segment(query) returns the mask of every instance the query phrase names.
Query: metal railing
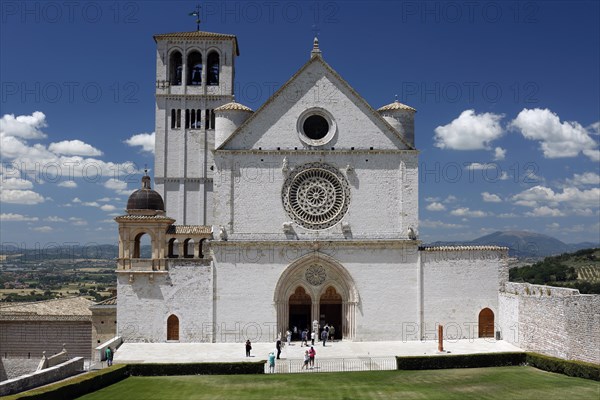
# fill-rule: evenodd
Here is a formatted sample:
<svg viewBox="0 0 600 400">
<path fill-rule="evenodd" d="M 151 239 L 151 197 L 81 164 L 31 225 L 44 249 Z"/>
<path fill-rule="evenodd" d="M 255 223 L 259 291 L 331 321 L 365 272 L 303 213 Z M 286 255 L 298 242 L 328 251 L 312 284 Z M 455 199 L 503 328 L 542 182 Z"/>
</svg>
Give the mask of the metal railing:
<svg viewBox="0 0 600 400">
<path fill-rule="evenodd" d="M 304 362 L 302 359 L 276 360 L 275 367 L 275 373 L 305 373 L 328 372 L 372 371 L 395 370 L 397 369 L 396 357 L 360 357 L 358 358 L 325 358 L 321 359 L 317 358 L 314 363 L 314 367 L 303 368 Z M 270 373 L 268 362 L 265 365 L 265 373 Z"/>
</svg>

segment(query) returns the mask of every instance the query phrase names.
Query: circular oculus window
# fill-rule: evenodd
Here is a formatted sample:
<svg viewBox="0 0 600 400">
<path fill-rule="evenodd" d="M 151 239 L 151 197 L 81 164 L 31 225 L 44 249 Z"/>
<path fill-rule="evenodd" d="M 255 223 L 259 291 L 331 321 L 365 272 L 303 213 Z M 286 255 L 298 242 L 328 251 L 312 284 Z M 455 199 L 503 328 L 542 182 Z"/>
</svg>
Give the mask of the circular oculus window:
<svg viewBox="0 0 600 400">
<path fill-rule="evenodd" d="M 314 108 L 305 111 L 298 120 L 298 126 L 297 126 L 300 138 L 303 142 L 311 146 L 320 146 L 329 142 L 335 134 L 336 130 L 336 124 L 331 115 L 325 110 L 318 108 Z"/>
</svg>

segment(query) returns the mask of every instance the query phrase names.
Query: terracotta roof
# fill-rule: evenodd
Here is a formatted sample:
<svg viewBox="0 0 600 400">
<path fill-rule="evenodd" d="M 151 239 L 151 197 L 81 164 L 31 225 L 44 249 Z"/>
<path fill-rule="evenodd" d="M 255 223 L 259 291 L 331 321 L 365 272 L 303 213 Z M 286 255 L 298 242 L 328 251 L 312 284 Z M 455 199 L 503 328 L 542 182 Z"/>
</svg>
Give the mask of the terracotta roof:
<svg viewBox="0 0 600 400">
<path fill-rule="evenodd" d="M 211 226 L 195 225 L 171 225 L 167 230 L 167 234 L 189 234 L 193 235 L 204 234 L 210 234 L 212 230 Z"/>
<path fill-rule="evenodd" d="M 95 303 L 83 297 L 67 297 L 69 298 L 56 299 L 43 301 L 22 303 L 10 303 L 0 306 L 0 320 L 34 320 L 38 319 L 45 320 L 51 319 L 64 320 L 89 320 L 91 316 L 91 312 L 88 308 Z"/>
<path fill-rule="evenodd" d="M 167 217 L 163 215 L 142 215 L 135 214 L 131 215 L 124 215 L 116 217 L 115 216 L 115 221 L 124 220 L 168 220 L 175 221 L 174 219 Z"/>
<path fill-rule="evenodd" d="M 100 302 L 92 305 L 90 308 L 93 308 L 99 306 L 116 306 L 117 304 L 117 296 L 110 298 Z"/>
<path fill-rule="evenodd" d="M 228 103 L 218 107 L 214 109 L 215 112 L 224 111 L 239 111 L 254 112 L 253 110 L 246 106 L 237 102 L 233 101 L 233 102 Z"/>
<path fill-rule="evenodd" d="M 482 245 L 478 246 L 477 245 L 473 246 L 443 246 L 421 247 L 420 250 L 425 251 L 484 251 L 507 251 L 508 247 L 495 246 L 491 245 Z"/>
<path fill-rule="evenodd" d="M 383 106 L 376 110 L 379 112 L 384 111 L 402 110 L 406 110 L 416 112 L 416 109 L 407 105 L 403 104 L 396 100 L 396 101 L 387 105 Z"/>
<path fill-rule="evenodd" d="M 210 32 L 200 31 L 191 31 L 189 32 L 178 32 L 159 34 L 154 35 L 153 37 L 155 41 L 169 39 L 205 39 L 228 40 L 234 40 L 234 50 L 236 55 L 239 56 L 239 49 L 236 35 L 228 34 L 214 33 Z"/>
</svg>

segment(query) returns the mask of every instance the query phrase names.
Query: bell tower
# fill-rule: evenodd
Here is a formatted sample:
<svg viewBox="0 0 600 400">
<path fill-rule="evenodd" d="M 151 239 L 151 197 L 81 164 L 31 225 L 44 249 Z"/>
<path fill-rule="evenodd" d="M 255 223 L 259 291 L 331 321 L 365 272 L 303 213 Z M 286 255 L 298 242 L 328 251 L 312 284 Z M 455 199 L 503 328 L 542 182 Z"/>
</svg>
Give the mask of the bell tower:
<svg viewBox="0 0 600 400">
<path fill-rule="evenodd" d="M 176 219 L 178 225 L 212 225 L 213 181 L 213 154 L 215 135 L 215 108 L 231 102 L 234 94 L 234 62 L 239 53 L 237 38 L 233 35 L 205 32 L 199 31 L 158 34 L 154 36 L 157 47 L 156 67 L 155 182 L 156 190 L 163 196 L 167 215 Z"/>
</svg>

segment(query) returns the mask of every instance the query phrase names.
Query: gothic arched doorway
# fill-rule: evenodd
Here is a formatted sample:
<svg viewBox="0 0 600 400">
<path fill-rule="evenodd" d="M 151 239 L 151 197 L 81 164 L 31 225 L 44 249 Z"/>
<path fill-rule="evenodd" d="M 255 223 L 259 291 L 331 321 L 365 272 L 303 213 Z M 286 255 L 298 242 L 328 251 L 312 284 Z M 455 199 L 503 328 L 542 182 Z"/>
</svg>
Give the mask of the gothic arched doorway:
<svg viewBox="0 0 600 400">
<path fill-rule="evenodd" d="M 484 308 L 479 314 L 478 323 L 478 337 L 483 338 L 494 337 L 494 314 L 492 310 L 488 308 Z"/>
<path fill-rule="evenodd" d="M 310 323 L 309 328 L 312 332 L 314 321 L 322 328 L 326 322 L 335 326 L 335 337 L 350 339 L 355 338 L 356 322 L 356 314 L 359 298 L 353 278 L 345 268 L 334 258 L 319 252 L 313 252 L 295 261 L 283 271 L 275 287 L 274 300 L 276 306 L 277 326 L 276 333 L 283 336 L 287 330 L 295 325 L 299 328 L 304 328 L 307 316 Z"/>
<path fill-rule="evenodd" d="M 311 310 L 312 300 L 310 296 L 302 286 L 298 286 L 294 292 L 289 298 L 289 323 L 290 327 L 297 327 L 299 331 L 308 328 L 310 332 L 311 321 Z"/>
<path fill-rule="evenodd" d="M 321 296 L 320 299 L 320 304 L 319 321 L 321 328 L 327 324 L 334 327 L 336 332 L 343 332 L 343 328 L 342 323 L 343 319 L 342 310 L 342 297 L 333 286 L 328 286 Z"/>
<path fill-rule="evenodd" d="M 167 340 L 175 340 L 175 341 L 179 340 L 179 321 L 178 317 L 174 315 L 170 315 L 167 320 Z"/>
</svg>

